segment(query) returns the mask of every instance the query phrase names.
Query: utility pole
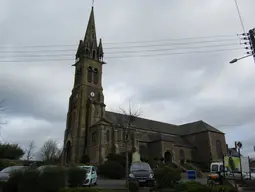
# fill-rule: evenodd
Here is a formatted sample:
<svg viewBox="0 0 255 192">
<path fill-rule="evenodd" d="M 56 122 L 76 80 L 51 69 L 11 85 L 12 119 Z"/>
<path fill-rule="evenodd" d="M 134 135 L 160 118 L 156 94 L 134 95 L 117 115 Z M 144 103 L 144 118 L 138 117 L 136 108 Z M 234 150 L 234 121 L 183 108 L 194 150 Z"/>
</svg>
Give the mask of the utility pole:
<svg viewBox="0 0 255 192">
<path fill-rule="evenodd" d="M 245 45 L 249 45 L 248 46 L 244 48 L 248 50 L 251 50 L 246 53 L 252 55 L 253 55 L 254 61 L 255 63 L 255 28 L 248 31 L 250 32 L 242 34 L 244 36 L 246 36 L 242 39 L 249 41 L 244 43 Z"/>
<path fill-rule="evenodd" d="M 253 55 L 254 61 L 255 63 L 255 28 L 251 30 L 249 30 L 250 45 L 251 49 L 251 54 Z"/>
<path fill-rule="evenodd" d="M 251 56 L 253 56 L 254 60 L 254 64 L 255 62 L 255 28 L 250 30 L 249 31 L 248 33 L 244 33 L 240 35 L 243 36 L 242 40 L 245 40 L 244 45 L 248 45 L 244 48 L 247 50 L 250 50 L 245 53 L 248 54 L 240 58 L 236 58 L 230 61 L 231 64 L 237 62 L 237 61 L 245 58 Z"/>
</svg>

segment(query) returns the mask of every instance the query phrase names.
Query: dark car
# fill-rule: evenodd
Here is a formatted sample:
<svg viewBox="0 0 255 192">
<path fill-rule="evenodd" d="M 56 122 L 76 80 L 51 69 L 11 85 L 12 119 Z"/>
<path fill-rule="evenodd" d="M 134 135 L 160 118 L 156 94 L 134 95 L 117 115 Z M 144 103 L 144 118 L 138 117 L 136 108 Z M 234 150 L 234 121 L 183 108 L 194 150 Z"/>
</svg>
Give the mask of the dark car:
<svg viewBox="0 0 255 192">
<path fill-rule="evenodd" d="M 0 173 L 0 181 L 3 182 L 7 182 L 9 180 L 10 176 L 11 173 L 17 171 L 23 171 L 27 169 L 29 167 L 25 166 L 9 166 L 11 167 L 7 167 L 3 169 Z"/>
<path fill-rule="evenodd" d="M 139 184 L 140 185 L 147 186 L 151 187 L 154 186 L 154 175 L 152 170 L 149 164 L 144 162 L 136 162 L 131 164 L 129 178 L 131 181 L 134 180 L 138 182 Z"/>
</svg>

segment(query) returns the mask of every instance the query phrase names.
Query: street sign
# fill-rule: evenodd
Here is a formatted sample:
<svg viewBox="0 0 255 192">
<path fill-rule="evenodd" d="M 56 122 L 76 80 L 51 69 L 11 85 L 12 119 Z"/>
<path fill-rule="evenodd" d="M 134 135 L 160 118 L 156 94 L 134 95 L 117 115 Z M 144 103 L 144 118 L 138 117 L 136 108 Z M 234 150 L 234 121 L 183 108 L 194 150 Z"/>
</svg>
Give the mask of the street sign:
<svg viewBox="0 0 255 192">
<path fill-rule="evenodd" d="M 235 144 L 236 150 L 237 148 L 240 149 L 242 148 L 242 143 L 240 141 L 236 141 Z"/>
<path fill-rule="evenodd" d="M 196 171 L 194 170 L 187 170 L 187 175 L 188 179 L 193 180 L 197 179 L 196 178 Z"/>
</svg>

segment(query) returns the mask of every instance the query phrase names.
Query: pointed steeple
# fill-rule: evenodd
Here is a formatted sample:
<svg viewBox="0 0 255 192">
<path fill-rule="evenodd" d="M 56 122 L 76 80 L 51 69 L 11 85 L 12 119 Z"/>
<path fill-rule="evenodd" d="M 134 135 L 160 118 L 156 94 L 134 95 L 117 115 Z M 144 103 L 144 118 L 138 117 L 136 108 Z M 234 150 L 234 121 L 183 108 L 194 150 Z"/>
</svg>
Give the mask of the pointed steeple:
<svg viewBox="0 0 255 192">
<path fill-rule="evenodd" d="M 88 23 L 83 42 L 81 39 L 76 55 L 76 59 L 81 58 L 84 56 L 88 58 L 96 60 L 102 62 L 104 65 L 103 58 L 103 48 L 101 38 L 98 46 L 97 45 L 97 40 L 96 31 L 94 14 L 94 10 L 93 6 L 92 6 Z"/>
<path fill-rule="evenodd" d="M 97 51 L 99 60 L 102 61 L 103 61 L 104 52 L 103 51 L 102 41 L 100 37 L 100 39 L 98 49 Z"/>
<path fill-rule="evenodd" d="M 94 12 L 94 8 L 92 7 L 88 23 L 84 39 L 85 47 L 89 48 L 92 52 L 92 49 L 97 49 L 97 43 L 96 30 L 95 25 Z"/>
</svg>

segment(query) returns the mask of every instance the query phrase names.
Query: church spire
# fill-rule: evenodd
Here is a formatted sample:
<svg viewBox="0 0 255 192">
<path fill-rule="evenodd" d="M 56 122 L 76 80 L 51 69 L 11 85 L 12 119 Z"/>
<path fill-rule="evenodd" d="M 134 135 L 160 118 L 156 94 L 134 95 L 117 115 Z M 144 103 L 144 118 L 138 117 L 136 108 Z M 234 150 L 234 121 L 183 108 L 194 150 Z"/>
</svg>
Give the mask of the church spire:
<svg viewBox="0 0 255 192">
<path fill-rule="evenodd" d="M 103 50 L 101 38 L 98 46 L 97 44 L 97 40 L 95 23 L 94 12 L 94 7 L 92 6 L 88 23 L 83 42 L 81 39 L 76 55 L 76 59 L 80 58 L 83 56 L 87 57 L 88 58 L 99 61 L 104 63 L 103 60 Z"/>
<path fill-rule="evenodd" d="M 85 47 L 88 48 L 91 52 L 94 48 L 95 51 L 97 48 L 97 41 L 96 32 L 95 23 L 94 14 L 94 10 L 93 5 L 92 7 L 88 23 L 84 39 Z"/>
</svg>

